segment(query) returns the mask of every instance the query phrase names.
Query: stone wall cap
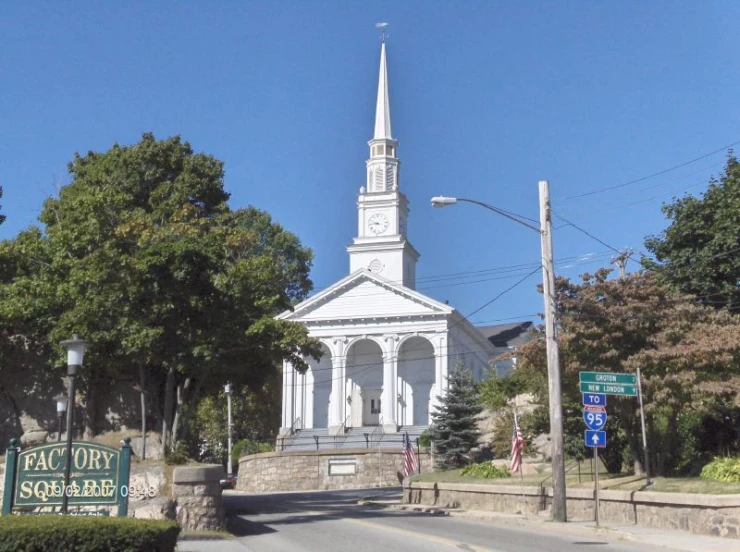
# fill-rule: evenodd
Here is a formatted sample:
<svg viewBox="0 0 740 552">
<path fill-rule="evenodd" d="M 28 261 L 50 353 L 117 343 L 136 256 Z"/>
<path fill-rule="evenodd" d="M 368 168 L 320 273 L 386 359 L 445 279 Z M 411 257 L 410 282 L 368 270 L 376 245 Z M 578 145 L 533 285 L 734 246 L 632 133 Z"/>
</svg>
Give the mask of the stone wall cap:
<svg viewBox="0 0 740 552">
<path fill-rule="evenodd" d="M 220 480 L 225 474 L 223 466 L 215 464 L 210 465 L 176 467 L 174 470 L 173 475 L 173 484 L 194 484 L 211 482 Z"/>
</svg>

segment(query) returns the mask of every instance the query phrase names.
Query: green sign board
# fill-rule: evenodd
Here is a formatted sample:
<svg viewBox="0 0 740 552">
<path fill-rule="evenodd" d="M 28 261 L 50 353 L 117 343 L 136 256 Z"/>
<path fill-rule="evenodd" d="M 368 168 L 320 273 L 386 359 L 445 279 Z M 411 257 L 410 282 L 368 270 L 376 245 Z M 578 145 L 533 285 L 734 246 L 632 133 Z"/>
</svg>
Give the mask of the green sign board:
<svg viewBox="0 0 740 552">
<path fill-rule="evenodd" d="M 66 443 L 61 442 L 42 445 L 19 452 L 15 439 L 11 440 L 11 445 L 6 454 L 6 480 L 4 492 L 3 514 L 9 514 L 14 509 L 28 509 L 61 506 L 66 492 L 69 507 L 88 506 L 118 506 L 118 516 L 127 514 L 131 447 L 128 437 L 121 450 L 90 442 L 72 442 L 72 449 L 69 484 L 65 487 L 64 476 L 67 459 Z"/>
<path fill-rule="evenodd" d="M 580 372 L 579 375 L 580 382 L 599 383 L 625 384 L 634 385 L 636 384 L 636 374 L 617 373 L 597 372 Z"/>
<path fill-rule="evenodd" d="M 631 396 L 637 396 L 637 385 L 602 383 L 593 383 L 581 381 L 580 384 L 580 391 L 583 393 L 596 393 L 612 395 Z"/>
</svg>

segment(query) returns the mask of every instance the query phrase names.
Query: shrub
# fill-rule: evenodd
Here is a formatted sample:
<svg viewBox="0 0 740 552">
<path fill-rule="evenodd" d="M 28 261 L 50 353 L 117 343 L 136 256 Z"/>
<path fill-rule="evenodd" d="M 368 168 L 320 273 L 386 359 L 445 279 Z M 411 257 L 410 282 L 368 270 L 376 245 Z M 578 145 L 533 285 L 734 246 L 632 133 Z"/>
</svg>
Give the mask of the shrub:
<svg viewBox="0 0 740 552">
<path fill-rule="evenodd" d="M 430 448 L 431 442 L 431 434 L 428 428 L 420 434 L 419 439 L 419 447 L 425 449 Z"/>
<path fill-rule="evenodd" d="M 704 479 L 709 479 L 726 482 L 740 482 L 740 457 L 724 457 L 726 458 L 717 457 L 704 467 L 701 472 L 700 477 Z"/>
<path fill-rule="evenodd" d="M 190 457 L 187 445 L 181 441 L 176 443 L 174 447 L 166 454 L 165 459 L 166 464 L 171 465 L 180 465 L 185 464 L 189 461 Z"/>
<path fill-rule="evenodd" d="M 64 550 L 79 552 L 174 552 L 180 528 L 175 522 L 121 518 L 84 517 L 44 515 L 42 516 L 6 516 L 0 524 L 0 552 L 53 552 Z"/>
<path fill-rule="evenodd" d="M 507 478 L 511 476 L 511 474 L 508 469 L 501 467 L 494 466 L 491 462 L 480 462 L 482 463 L 472 464 L 467 466 L 462 470 L 461 475 L 463 476 L 490 479 Z"/>
</svg>

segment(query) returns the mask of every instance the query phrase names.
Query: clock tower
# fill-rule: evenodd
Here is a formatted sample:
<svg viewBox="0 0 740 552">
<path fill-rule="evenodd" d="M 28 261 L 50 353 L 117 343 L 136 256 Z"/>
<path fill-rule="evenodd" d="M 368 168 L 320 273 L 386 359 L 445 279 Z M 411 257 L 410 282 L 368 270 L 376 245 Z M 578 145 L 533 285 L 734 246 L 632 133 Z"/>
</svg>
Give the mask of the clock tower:
<svg viewBox="0 0 740 552">
<path fill-rule="evenodd" d="M 415 269 L 419 254 L 407 240 L 407 220 L 409 211 L 407 198 L 399 189 L 399 173 L 400 165 L 397 155 L 398 141 L 392 138 L 388 90 L 385 41 L 381 46 L 380 64 L 374 136 L 369 142 L 370 156 L 366 163 L 367 176 L 366 185 L 360 188 L 358 199 L 358 235 L 347 248 L 350 258 L 350 274 L 364 268 L 385 278 L 410 288 L 415 288 Z"/>
</svg>

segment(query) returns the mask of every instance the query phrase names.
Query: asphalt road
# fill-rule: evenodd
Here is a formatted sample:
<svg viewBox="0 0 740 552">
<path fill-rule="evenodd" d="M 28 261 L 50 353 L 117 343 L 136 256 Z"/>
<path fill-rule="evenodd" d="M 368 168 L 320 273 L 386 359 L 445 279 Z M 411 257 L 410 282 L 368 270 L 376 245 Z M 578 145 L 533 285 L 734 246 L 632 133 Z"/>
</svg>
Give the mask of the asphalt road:
<svg viewBox="0 0 740 552">
<path fill-rule="evenodd" d="M 392 498 L 400 496 L 400 489 L 364 490 L 255 495 L 228 493 L 224 498 L 229 517 L 229 529 L 237 539 L 189 546 L 187 542 L 180 543 L 179 550 L 231 552 L 241 551 L 270 552 L 316 552 L 337 551 L 366 552 L 400 550 L 404 551 L 447 552 L 454 550 L 497 552 L 611 552 L 660 551 L 665 552 L 670 549 L 613 540 L 602 535 L 563 531 L 541 523 L 523 523 L 512 518 L 491 522 L 365 507 L 357 504 L 359 498 Z"/>
</svg>

